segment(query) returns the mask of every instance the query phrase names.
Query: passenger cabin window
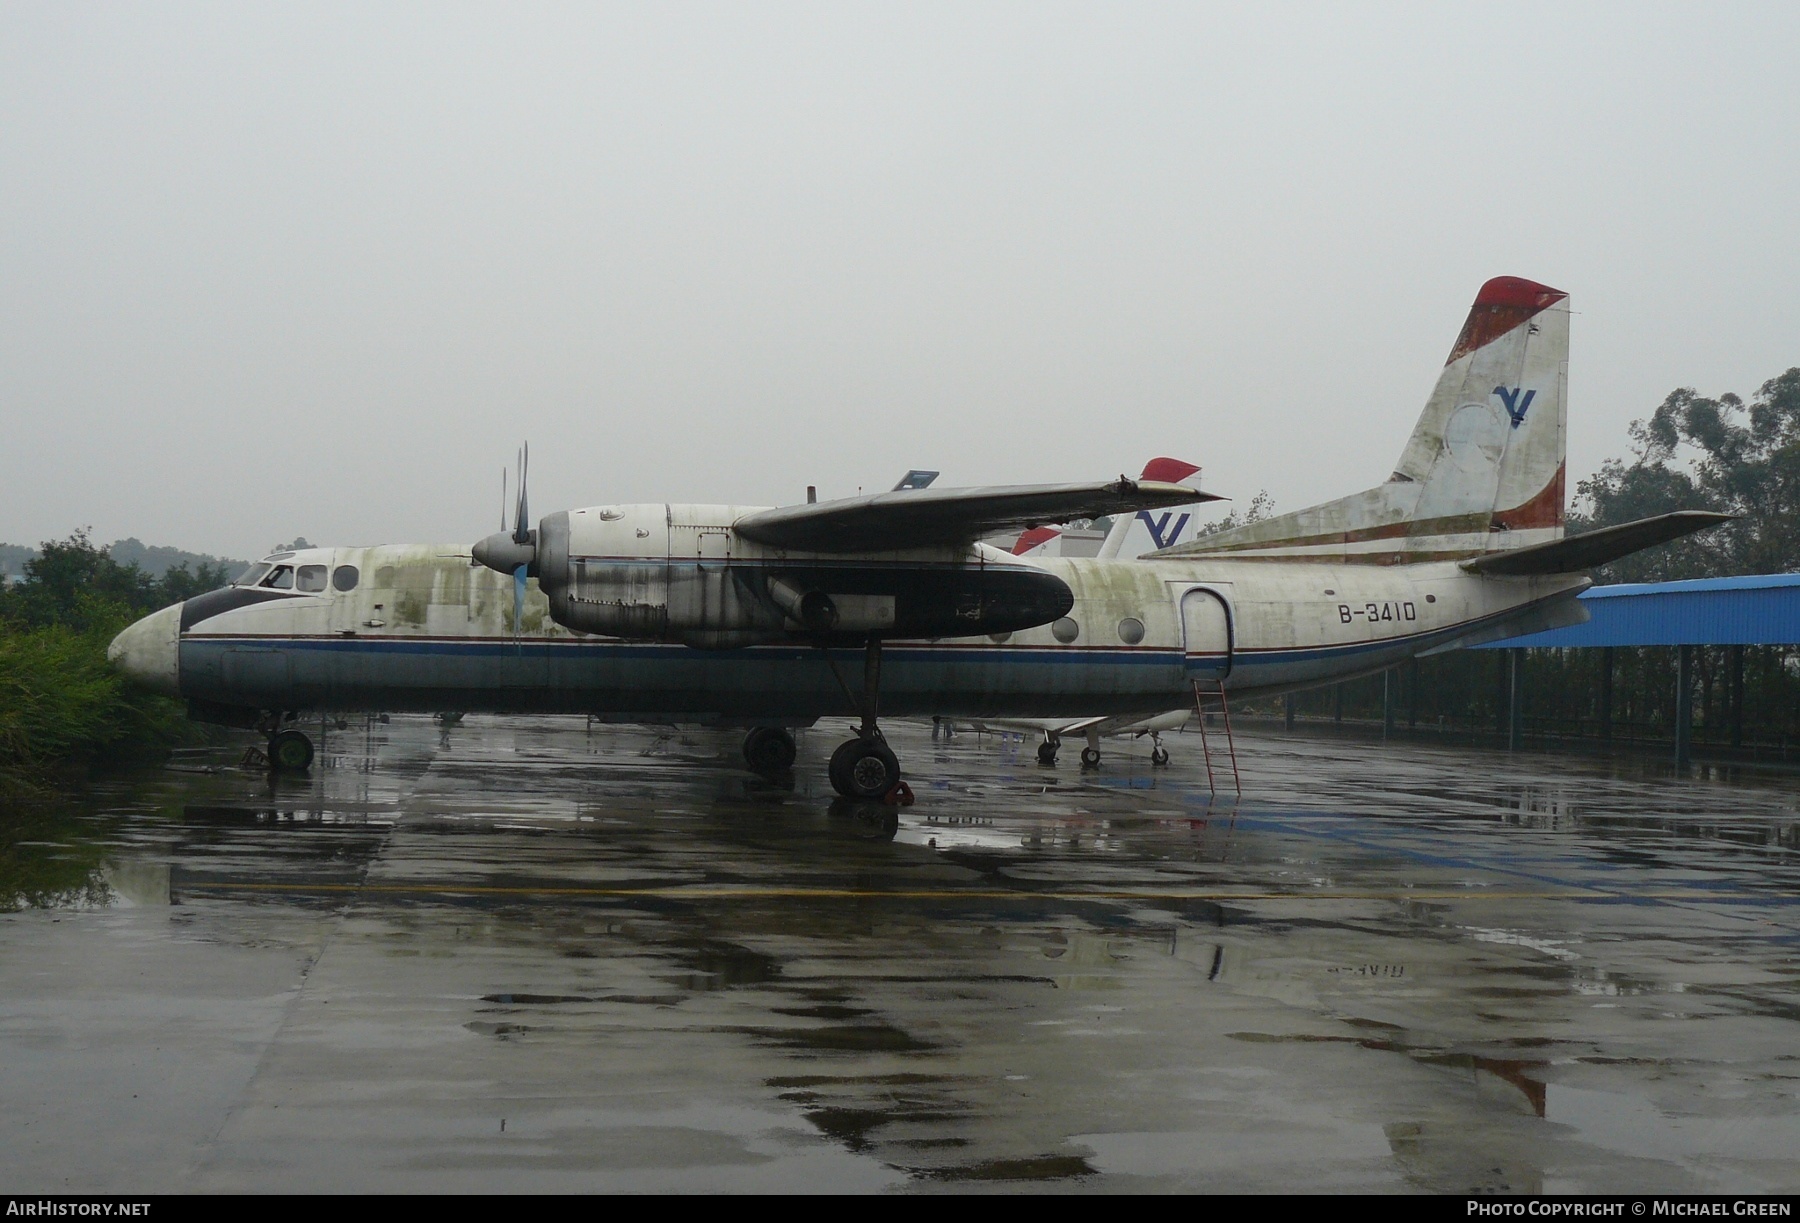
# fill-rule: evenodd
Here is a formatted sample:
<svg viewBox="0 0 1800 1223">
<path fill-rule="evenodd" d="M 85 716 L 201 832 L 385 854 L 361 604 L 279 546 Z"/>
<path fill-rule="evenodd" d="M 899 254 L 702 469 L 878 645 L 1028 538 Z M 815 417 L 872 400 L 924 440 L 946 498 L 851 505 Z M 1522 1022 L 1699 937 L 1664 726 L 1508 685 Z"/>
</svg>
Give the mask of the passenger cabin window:
<svg viewBox="0 0 1800 1223">
<path fill-rule="evenodd" d="M 358 568 L 352 565 L 339 565 L 332 573 L 332 584 L 339 592 L 347 592 L 352 590 L 357 586 L 360 576 Z"/>
<path fill-rule="evenodd" d="M 272 566 L 259 562 L 249 565 L 238 577 L 232 585 L 243 587 L 256 586 L 268 572 Z"/>
<path fill-rule="evenodd" d="M 283 590 L 292 589 L 294 584 L 294 570 L 292 566 L 286 565 L 279 565 L 266 577 L 258 584 L 264 588 Z"/>
<path fill-rule="evenodd" d="M 297 569 L 296 587 L 300 592 L 315 593 L 322 592 L 326 589 L 327 579 L 327 565 L 302 565 Z"/>
</svg>

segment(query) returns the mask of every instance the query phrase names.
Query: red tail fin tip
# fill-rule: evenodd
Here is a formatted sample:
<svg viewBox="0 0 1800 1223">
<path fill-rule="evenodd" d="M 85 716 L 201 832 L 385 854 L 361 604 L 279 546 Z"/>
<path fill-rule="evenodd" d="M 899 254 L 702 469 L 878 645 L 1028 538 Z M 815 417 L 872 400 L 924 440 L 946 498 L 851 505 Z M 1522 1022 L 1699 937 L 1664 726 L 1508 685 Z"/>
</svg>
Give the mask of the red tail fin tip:
<svg viewBox="0 0 1800 1223">
<path fill-rule="evenodd" d="M 1159 457 L 1151 459 L 1145 466 L 1139 479 L 1169 483 L 1178 483 L 1201 470 L 1198 466 L 1171 457 Z"/>
</svg>

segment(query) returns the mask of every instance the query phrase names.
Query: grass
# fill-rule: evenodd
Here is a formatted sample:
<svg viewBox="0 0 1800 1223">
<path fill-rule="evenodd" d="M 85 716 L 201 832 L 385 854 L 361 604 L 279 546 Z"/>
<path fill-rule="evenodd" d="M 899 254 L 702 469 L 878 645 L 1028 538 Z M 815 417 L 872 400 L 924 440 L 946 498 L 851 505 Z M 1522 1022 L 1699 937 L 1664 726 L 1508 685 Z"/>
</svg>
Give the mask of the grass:
<svg viewBox="0 0 1800 1223">
<path fill-rule="evenodd" d="M 109 617 L 81 629 L 59 625 L 31 629 L 0 625 L 0 800 L 38 795 L 48 783 L 77 775 L 91 767 L 126 763 L 149 758 L 197 734 L 179 702 L 132 686 L 108 662 L 105 649 L 124 619 Z"/>
</svg>

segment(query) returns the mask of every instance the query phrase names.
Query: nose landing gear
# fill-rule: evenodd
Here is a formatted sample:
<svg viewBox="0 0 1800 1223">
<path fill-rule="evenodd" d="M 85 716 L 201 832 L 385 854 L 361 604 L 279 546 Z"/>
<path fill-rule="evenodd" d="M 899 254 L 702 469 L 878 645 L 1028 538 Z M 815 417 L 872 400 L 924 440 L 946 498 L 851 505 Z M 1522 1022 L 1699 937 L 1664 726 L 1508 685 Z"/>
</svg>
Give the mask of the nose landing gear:
<svg viewBox="0 0 1800 1223">
<path fill-rule="evenodd" d="M 294 773 L 306 772 L 313 761 L 315 753 L 313 743 L 307 735 L 298 730 L 288 729 L 276 732 L 269 737 L 266 754 L 272 771 Z"/>
</svg>

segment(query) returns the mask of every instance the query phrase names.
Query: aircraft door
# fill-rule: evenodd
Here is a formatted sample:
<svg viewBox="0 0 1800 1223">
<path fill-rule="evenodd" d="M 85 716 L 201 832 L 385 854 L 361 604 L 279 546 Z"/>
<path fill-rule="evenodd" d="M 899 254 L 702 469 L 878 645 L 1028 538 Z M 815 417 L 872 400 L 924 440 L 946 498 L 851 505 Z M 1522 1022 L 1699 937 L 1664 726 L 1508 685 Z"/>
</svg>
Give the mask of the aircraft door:
<svg viewBox="0 0 1800 1223">
<path fill-rule="evenodd" d="M 362 603 L 362 589 L 367 579 L 356 562 L 361 558 L 349 550 L 334 551 L 327 592 L 329 599 L 329 631 L 334 635 L 353 635 L 358 631 L 360 620 L 359 609 Z"/>
<path fill-rule="evenodd" d="M 1223 680 L 1232 670 L 1233 628 L 1229 605 L 1222 593 L 1204 588 L 1191 588 L 1182 593 L 1180 604 L 1186 677 L 1190 680 Z"/>
</svg>

